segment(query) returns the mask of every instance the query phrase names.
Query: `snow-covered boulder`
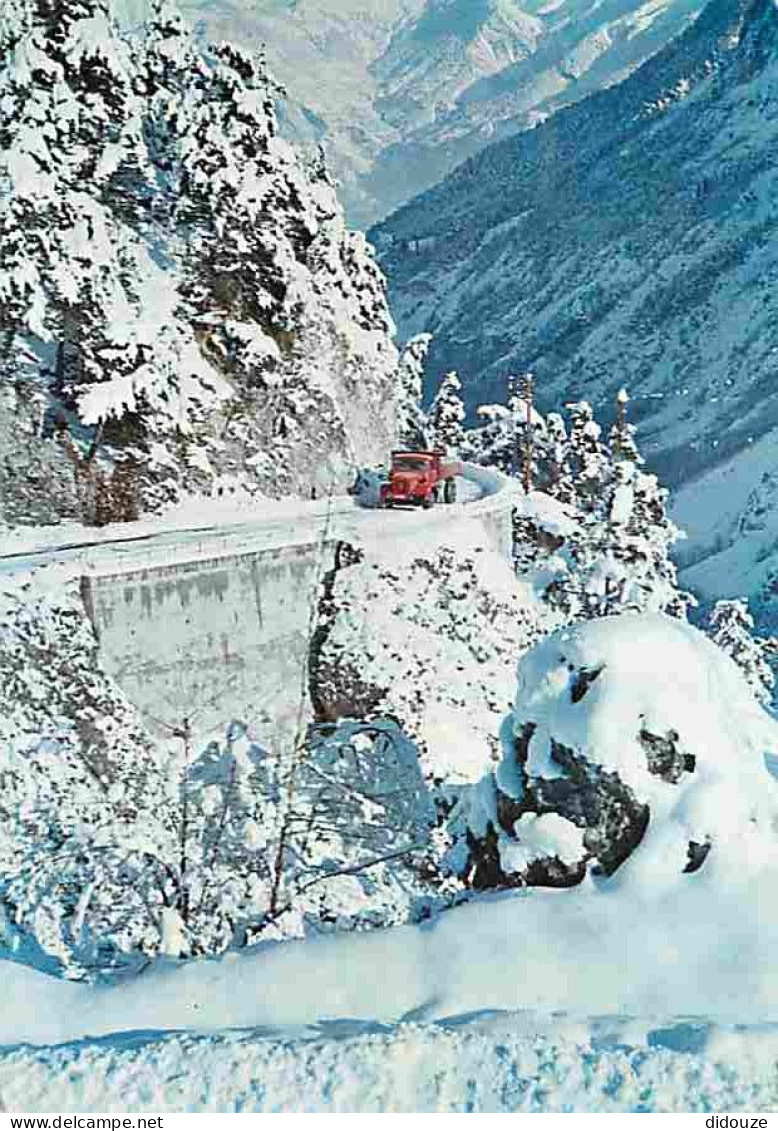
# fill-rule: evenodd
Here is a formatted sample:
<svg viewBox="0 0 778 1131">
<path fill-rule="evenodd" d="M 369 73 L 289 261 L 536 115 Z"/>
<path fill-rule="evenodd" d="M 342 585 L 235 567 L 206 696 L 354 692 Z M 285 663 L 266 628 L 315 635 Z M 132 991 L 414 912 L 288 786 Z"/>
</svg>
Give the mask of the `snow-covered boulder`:
<svg viewBox="0 0 778 1131">
<path fill-rule="evenodd" d="M 532 649 L 520 662 L 514 714 L 503 732 L 503 758 L 495 774 L 477 789 L 470 813 L 470 882 L 480 887 L 533 883 L 567 885 L 579 882 L 588 869 L 610 875 L 627 859 L 630 882 L 662 883 L 683 873 L 714 870 L 719 878 L 759 867 L 778 849 L 777 721 L 762 709 L 735 663 L 696 628 L 663 615 L 624 614 L 560 630 Z"/>
</svg>

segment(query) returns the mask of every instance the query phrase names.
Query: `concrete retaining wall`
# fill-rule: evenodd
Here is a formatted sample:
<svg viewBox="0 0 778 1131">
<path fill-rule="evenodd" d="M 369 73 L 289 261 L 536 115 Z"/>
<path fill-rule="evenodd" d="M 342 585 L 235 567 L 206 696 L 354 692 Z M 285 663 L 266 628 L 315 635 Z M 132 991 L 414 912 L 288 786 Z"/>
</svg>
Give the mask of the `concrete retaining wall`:
<svg viewBox="0 0 778 1131">
<path fill-rule="evenodd" d="M 216 738 L 233 718 L 255 723 L 259 737 L 268 742 L 294 733 L 301 695 L 305 692 L 305 667 L 312 610 L 323 571 L 333 566 L 333 547 L 305 544 L 237 556 L 144 569 L 122 575 L 105 575 L 88 579 L 82 588 L 98 634 L 103 662 L 129 697 L 142 711 L 152 728 L 161 733 L 188 717 L 199 739 L 211 734 Z"/>
<path fill-rule="evenodd" d="M 220 736 L 229 721 L 240 718 L 253 725 L 258 739 L 267 743 L 289 742 L 296 730 L 302 697 L 307 691 L 306 663 L 313 608 L 323 574 L 334 566 L 337 537 L 325 543 L 310 542 L 172 564 L 149 565 L 127 572 L 103 573 L 82 579 L 84 602 L 98 634 L 104 664 L 159 735 L 188 718 L 198 742 Z M 467 505 L 467 516 L 483 526 L 484 544 L 509 556 L 511 548 L 511 489 Z M 445 524 L 441 522 L 441 542 L 445 542 Z"/>
</svg>

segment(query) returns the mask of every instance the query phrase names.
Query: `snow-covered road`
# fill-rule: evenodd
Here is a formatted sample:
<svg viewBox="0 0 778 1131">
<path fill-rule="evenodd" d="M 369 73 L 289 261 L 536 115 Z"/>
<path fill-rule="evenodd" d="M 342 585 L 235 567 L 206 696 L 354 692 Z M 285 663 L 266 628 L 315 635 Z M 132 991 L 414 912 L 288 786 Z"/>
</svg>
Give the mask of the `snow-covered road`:
<svg viewBox="0 0 778 1131">
<path fill-rule="evenodd" d="M 383 541 L 424 534 L 430 536 L 458 520 L 509 511 L 520 491 L 515 482 L 493 471 L 465 464 L 458 482 L 458 502 L 451 506 L 439 505 L 431 511 L 407 508 L 384 511 L 358 507 L 349 495 L 316 500 L 266 500 L 241 507 L 219 499 L 192 500 L 157 517 L 95 529 L 71 522 L 47 528 L 18 528 L 0 533 L 0 574 L 11 574 L 53 565 L 72 564 L 85 571 L 115 573 L 211 557 L 229 556 L 321 540 Z"/>
</svg>

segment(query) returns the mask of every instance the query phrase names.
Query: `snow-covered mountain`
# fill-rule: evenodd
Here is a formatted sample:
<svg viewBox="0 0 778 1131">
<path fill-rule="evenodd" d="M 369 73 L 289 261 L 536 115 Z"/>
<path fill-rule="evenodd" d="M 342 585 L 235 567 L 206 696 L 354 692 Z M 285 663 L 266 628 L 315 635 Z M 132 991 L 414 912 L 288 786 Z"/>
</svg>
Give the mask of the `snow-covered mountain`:
<svg viewBox="0 0 778 1131">
<path fill-rule="evenodd" d="M 182 490 L 221 494 L 225 489 L 280 494 L 344 484 L 354 461 L 378 461 L 393 443 L 398 358 L 381 276 L 363 236 L 347 229 L 334 186 L 320 157 L 306 158 L 278 135 L 275 108 L 279 90 L 259 57 L 229 43 L 198 43 L 175 11 L 160 3 L 140 35 L 120 35 L 108 0 L 88 0 L 63 14 L 13 0 L 0 21 L 0 513 L 8 521 L 40 521 L 72 513 L 99 524 L 170 500 Z"/>
<path fill-rule="evenodd" d="M 555 110 L 623 77 L 667 42 L 702 8 L 703 0 L 437 0 L 258 0 L 241 7 L 226 0 L 188 0 L 185 8 L 190 17 L 201 20 L 209 32 L 247 43 L 265 41 L 270 65 L 286 86 L 290 97 L 286 122 L 296 140 L 325 142 L 340 182 L 350 221 L 358 226 L 369 224 L 433 184 L 489 142 L 529 126 Z M 126 0 L 128 12 L 139 11 L 142 0 Z"/>
<path fill-rule="evenodd" d="M 644 452 L 670 480 L 688 479 L 755 442 L 778 422 L 774 281 L 777 271 L 774 139 L 778 128 L 775 82 L 778 71 L 778 12 L 771 0 L 711 0 L 701 17 L 680 37 L 625 82 L 558 114 L 535 130 L 491 147 L 372 231 L 389 274 L 391 297 L 404 334 L 432 329 L 431 369 L 458 369 L 470 403 L 504 399 L 507 374 L 533 369 L 540 402 L 580 397 L 609 401 L 623 384 L 631 391 Z"/>
<path fill-rule="evenodd" d="M 585 393 L 588 399 L 610 398 L 625 383 L 635 399 L 647 451 L 678 454 L 676 475 L 687 476 L 767 430 L 776 418 L 771 278 L 777 263 L 769 240 L 775 221 L 771 141 L 778 127 L 773 87 L 778 66 L 778 14 L 771 0 L 713 0 L 688 32 L 626 82 L 558 115 L 538 128 L 493 147 L 460 167 L 451 177 L 372 230 L 390 279 L 390 295 L 403 332 L 432 329 L 431 370 L 458 369 L 471 404 L 504 397 L 506 375 L 532 368 L 541 403 Z"/>
<path fill-rule="evenodd" d="M 690 535 L 677 554 L 684 583 L 706 602 L 735 598 L 746 593 L 753 598 L 752 606 L 764 630 L 778 633 L 778 430 L 774 429 L 724 463 L 679 489 L 673 501 L 673 518 Z"/>
</svg>

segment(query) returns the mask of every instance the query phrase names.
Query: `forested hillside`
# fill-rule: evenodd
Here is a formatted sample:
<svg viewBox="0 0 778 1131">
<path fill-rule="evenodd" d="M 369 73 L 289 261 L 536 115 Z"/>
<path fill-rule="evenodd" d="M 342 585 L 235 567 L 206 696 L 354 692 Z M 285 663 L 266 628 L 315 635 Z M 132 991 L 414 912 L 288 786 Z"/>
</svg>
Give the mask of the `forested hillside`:
<svg viewBox="0 0 778 1131">
<path fill-rule="evenodd" d="M 536 129 L 492 147 L 372 231 L 389 278 L 394 311 L 404 334 L 433 331 L 429 372 L 457 369 L 470 405 L 503 398 L 507 374 L 534 370 L 539 400 L 548 407 L 565 398 L 610 402 L 621 384 L 629 388 L 644 447 L 656 468 L 677 483 L 764 435 L 778 420 L 775 368 L 775 188 L 774 139 L 778 125 L 774 89 L 778 52 L 778 13 L 770 0 L 710 0 L 702 16 L 687 32 L 625 82 L 557 115 Z"/>
<path fill-rule="evenodd" d="M 304 159 L 278 135 L 274 105 L 279 93 L 260 56 L 225 43 L 200 47 L 174 10 L 159 2 L 142 32 L 128 39 L 120 35 L 107 0 L 80 0 L 65 7 L 12 0 L 0 23 L 0 388 L 0 485 L 6 521 L 45 520 L 67 513 L 92 522 L 131 517 L 189 491 L 279 494 L 342 485 L 354 461 L 376 459 L 392 443 L 397 356 L 381 276 L 361 235 L 349 232 L 323 158 Z"/>
</svg>

